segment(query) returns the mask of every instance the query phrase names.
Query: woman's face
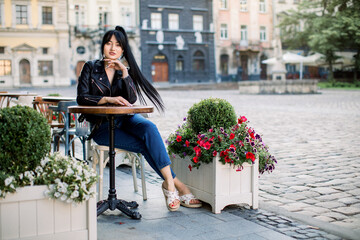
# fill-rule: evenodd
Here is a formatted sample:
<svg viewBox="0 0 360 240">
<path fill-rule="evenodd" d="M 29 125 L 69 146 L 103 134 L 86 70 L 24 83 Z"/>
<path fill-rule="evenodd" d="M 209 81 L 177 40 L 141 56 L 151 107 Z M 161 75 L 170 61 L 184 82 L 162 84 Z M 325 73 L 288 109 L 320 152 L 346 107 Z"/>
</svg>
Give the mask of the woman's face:
<svg viewBox="0 0 360 240">
<path fill-rule="evenodd" d="M 117 40 L 115 36 L 116 35 L 112 35 L 111 39 L 104 45 L 104 53 L 105 57 L 103 58 L 112 59 L 117 59 L 123 54 L 123 50 L 120 45 L 120 44 Z"/>
</svg>

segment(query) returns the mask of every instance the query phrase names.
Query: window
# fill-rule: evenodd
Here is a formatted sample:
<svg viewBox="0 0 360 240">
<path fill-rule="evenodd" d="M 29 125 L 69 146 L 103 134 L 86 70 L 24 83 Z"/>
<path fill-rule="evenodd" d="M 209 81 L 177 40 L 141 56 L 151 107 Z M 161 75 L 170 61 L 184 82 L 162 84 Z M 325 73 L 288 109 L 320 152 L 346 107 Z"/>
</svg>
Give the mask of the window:
<svg viewBox="0 0 360 240">
<path fill-rule="evenodd" d="M 182 56 L 178 56 L 176 61 L 175 70 L 176 71 L 183 71 L 184 67 L 184 60 Z"/>
<path fill-rule="evenodd" d="M 75 5 L 75 23 L 77 28 L 80 29 L 84 27 L 85 23 L 85 6 L 81 5 Z"/>
<path fill-rule="evenodd" d="M 227 4 L 227 0 L 220 0 L 220 9 L 227 9 L 228 8 Z"/>
<path fill-rule="evenodd" d="M 278 0 L 279 3 L 285 3 L 287 1 L 283 0 Z"/>
<path fill-rule="evenodd" d="M 52 7 L 42 7 L 42 24 L 52 24 Z"/>
<path fill-rule="evenodd" d="M 203 52 L 200 51 L 196 51 L 193 56 L 193 62 L 192 66 L 193 70 L 198 71 L 204 71 L 205 69 L 205 58 Z"/>
<path fill-rule="evenodd" d="M 162 27 L 162 18 L 161 13 L 151 13 L 151 28 L 154 29 L 161 29 Z"/>
<path fill-rule="evenodd" d="M 106 8 L 104 7 L 99 7 L 99 19 L 98 23 L 100 25 L 98 26 L 107 27 L 108 23 L 109 23 L 108 20 L 108 15 L 109 15 Z"/>
<path fill-rule="evenodd" d="M 266 27 L 265 26 L 261 26 L 260 29 L 260 41 L 266 41 Z"/>
<path fill-rule="evenodd" d="M 123 26 L 129 28 L 129 30 L 132 26 L 133 28 L 132 23 L 132 14 L 130 10 L 130 8 L 126 7 L 127 8 L 123 7 L 121 12 L 122 18 Z"/>
<path fill-rule="evenodd" d="M 228 39 L 228 31 L 227 24 L 221 24 L 220 29 L 220 39 Z"/>
<path fill-rule="evenodd" d="M 241 40 L 242 40 L 246 41 L 247 39 L 247 26 L 245 25 L 241 25 Z"/>
<path fill-rule="evenodd" d="M 5 47 L 1 46 L 0 47 L 0 54 L 4 54 L 5 52 Z"/>
<path fill-rule="evenodd" d="M 300 0 L 293 0 L 294 5 L 295 4 L 299 4 L 300 2 Z"/>
<path fill-rule="evenodd" d="M 193 15 L 193 29 L 196 31 L 202 31 L 203 29 L 203 16 L 201 15 Z"/>
<path fill-rule="evenodd" d="M 38 64 L 38 74 L 41 76 L 49 76 L 53 75 L 53 62 L 51 61 L 39 61 Z"/>
<path fill-rule="evenodd" d="M 247 0 L 241 0 L 240 3 L 240 11 L 245 12 L 247 11 Z"/>
<path fill-rule="evenodd" d="M 44 54 L 48 54 L 48 48 L 44 47 L 43 49 L 42 47 L 42 53 Z"/>
<path fill-rule="evenodd" d="M 261 13 L 265 13 L 266 11 L 266 4 L 265 0 L 260 0 L 259 6 L 259 10 Z"/>
<path fill-rule="evenodd" d="M 16 24 L 26 24 L 28 23 L 27 16 L 28 15 L 27 12 L 27 6 L 25 5 L 16 5 Z"/>
<path fill-rule="evenodd" d="M 11 75 L 11 60 L 0 60 L 0 76 L 7 76 Z"/>
<path fill-rule="evenodd" d="M 169 19 L 169 29 L 174 30 L 178 30 L 179 28 L 179 14 L 170 14 L 168 15 Z"/>
</svg>

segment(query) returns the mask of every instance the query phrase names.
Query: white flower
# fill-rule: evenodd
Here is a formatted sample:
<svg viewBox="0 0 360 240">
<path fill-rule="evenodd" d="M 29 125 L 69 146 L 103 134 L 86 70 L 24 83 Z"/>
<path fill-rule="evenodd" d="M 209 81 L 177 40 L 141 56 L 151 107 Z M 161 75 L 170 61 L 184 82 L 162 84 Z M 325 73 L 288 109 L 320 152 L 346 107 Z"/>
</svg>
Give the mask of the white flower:
<svg viewBox="0 0 360 240">
<path fill-rule="evenodd" d="M 74 171 L 70 168 L 68 167 L 66 172 L 65 175 L 66 176 L 70 176 L 74 174 Z"/>
<path fill-rule="evenodd" d="M 55 178 L 55 183 L 60 183 L 61 181 L 58 177 L 56 180 Z"/>
<path fill-rule="evenodd" d="M 72 203 L 74 201 L 70 198 L 66 200 L 66 203 Z"/>
<path fill-rule="evenodd" d="M 54 197 L 58 198 L 62 195 L 58 192 L 56 192 L 54 195 Z"/>
<path fill-rule="evenodd" d="M 36 167 L 35 172 L 38 173 L 42 173 L 43 172 L 43 168 L 41 166 L 37 166 L 39 167 Z"/>
<path fill-rule="evenodd" d="M 19 179 L 22 180 L 23 179 L 23 175 L 22 172 L 19 176 Z"/>
<path fill-rule="evenodd" d="M 68 197 L 64 194 L 65 195 L 62 195 L 60 199 L 61 201 L 65 201 L 67 198 Z"/>
<path fill-rule="evenodd" d="M 76 190 L 71 194 L 70 198 L 77 198 L 79 196 L 79 192 Z"/>
<path fill-rule="evenodd" d="M 8 186 L 15 180 L 13 176 L 9 176 L 11 177 L 6 178 L 4 182 L 5 182 L 5 186 Z"/>
</svg>

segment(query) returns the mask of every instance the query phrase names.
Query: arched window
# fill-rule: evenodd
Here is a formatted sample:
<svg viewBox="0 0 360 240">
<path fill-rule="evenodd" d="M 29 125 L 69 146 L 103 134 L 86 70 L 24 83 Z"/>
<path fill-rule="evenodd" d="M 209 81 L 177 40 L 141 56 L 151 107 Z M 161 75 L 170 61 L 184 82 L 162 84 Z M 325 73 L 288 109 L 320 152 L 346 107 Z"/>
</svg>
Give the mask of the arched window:
<svg viewBox="0 0 360 240">
<path fill-rule="evenodd" d="M 179 55 L 176 60 L 175 71 L 183 71 L 184 69 L 184 60 L 183 56 Z"/>
<path fill-rule="evenodd" d="M 194 53 L 193 58 L 192 66 L 193 70 L 198 71 L 204 71 L 205 69 L 205 57 L 203 52 L 199 50 Z"/>
</svg>

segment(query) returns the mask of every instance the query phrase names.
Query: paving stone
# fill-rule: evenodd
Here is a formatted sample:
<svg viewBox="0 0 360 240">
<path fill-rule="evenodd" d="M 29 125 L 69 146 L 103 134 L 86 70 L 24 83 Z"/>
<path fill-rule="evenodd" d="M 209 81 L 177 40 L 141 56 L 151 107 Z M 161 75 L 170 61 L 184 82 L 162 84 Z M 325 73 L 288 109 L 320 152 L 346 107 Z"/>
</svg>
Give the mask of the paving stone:
<svg viewBox="0 0 360 240">
<path fill-rule="evenodd" d="M 315 188 L 311 190 L 319 193 L 323 195 L 331 194 L 335 193 L 339 193 L 340 191 L 337 190 L 329 187 L 317 187 L 319 188 Z"/>
<path fill-rule="evenodd" d="M 346 198 L 342 198 L 338 200 L 340 202 L 348 205 L 352 204 L 351 205 L 353 204 L 360 203 L 360 200 L 354 197 L 348 197 Z"/>
<path fill-rule="evenodd" d="M 301 210 L 302 211 L 297 211 L 297 213 L 302 214 L 307 216 L 311 216 L 312 217 L 317 215 L 317 213 L 311 211 Z"/>
<path fill-rule="evenodd" d="M 327 212 L 329 212 L 329 210 L 330 209 L 321 207 L 313 206 L 308 206 L 310 207 L 306 207 L 302 208 L 306 211 L 308 211 L 313 212 L 317 214 L 321 214 Z"/>
<path fill-rule="evenodd" d="M 319 220 L 327 222 L 331 222 L 335 221 L 333 218 L 325 216 L 315 216 L 314 218 Z"/>
<path fill-rule="evenodd" d="M 338 221 L 341 220 L 346 219 L 347 217 L 346 215 L 332 211 L 333 212 L 328 212 L 321 215 L 326 216 L 332 218 Z"/>
<path fill-rule="evenodd" d="M 360 196 L 360 188 L 356 188 L 358 189 L 354 189 L 347 192 L 355 196 Z"/>
<path fill-rule="evenodd" d="M 287 198 L 297 201 L 306 199 L 306 198 L 303 194 L 299 193 L 291 193 L 287 194 L 283 194 L 281 195 L 285 198 Z"/>
<path fill-rule="evenodd" d="M 354 215 L 360 213 L 360 209 L 359 208 L 351 207 L 341 207 L 333 210 L 336 212 L 338 212 L 348 216 Z"/>
<path fill-rule="evenodd" d="M 344 207 L 346 205 L 343 203 L 335 201 L 330 201 L 332 202 L 317 202 L 315 205 L 317 206 L 326 208 L 331 209 L 340 207 Z M 338 200 L 341 201 L 341 199 Z"/>
</svg>

